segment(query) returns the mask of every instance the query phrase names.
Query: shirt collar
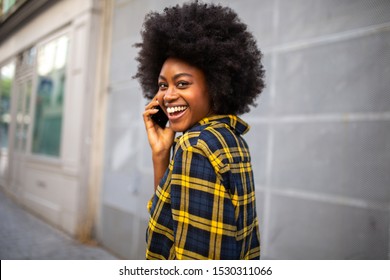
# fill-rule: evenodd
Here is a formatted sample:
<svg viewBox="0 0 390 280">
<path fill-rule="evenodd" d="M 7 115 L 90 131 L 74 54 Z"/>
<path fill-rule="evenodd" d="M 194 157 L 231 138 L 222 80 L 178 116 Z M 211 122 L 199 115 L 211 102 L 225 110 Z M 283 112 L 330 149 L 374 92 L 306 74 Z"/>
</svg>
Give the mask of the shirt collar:
<svg viewBox="0 0 390 280">
<path fill-rule="evenodd" d="M 200 120 L 198 124 L 201 125 L 211 124 L 216 122 L 223 123 L 227 125 L 234 131 L 238 134 L 244 134 L 248 132 L 250 128 L 250 126 L 240 118 L 238 116 L 234 115 L 214 115 L 216 116 L 206 117 L 201 120 Z M 194 127 L 197 126 L 196 124 Z"/>
</svg>

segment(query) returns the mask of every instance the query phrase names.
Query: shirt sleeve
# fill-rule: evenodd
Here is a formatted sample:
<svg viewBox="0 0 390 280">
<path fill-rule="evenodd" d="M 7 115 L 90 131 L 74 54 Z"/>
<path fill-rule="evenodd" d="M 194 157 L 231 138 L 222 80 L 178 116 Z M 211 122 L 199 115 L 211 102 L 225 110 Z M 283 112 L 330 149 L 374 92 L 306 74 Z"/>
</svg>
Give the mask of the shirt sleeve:
<svg viewBox="0 0 390 280">
<path fill-rule="evenodd" d="M 173 167 L 171 181 L 171 196 L 175 251 L 177 259 L 238 259 L 237 253 L 240 251 L 236 246 L 236 228 L 234 207 L 232 203 L 230 195 L 220 176 L 210 160 L 215 155 L 207 155 L 204 150 L 194 146 L 190 146 L 183 149 L 178 149 L 174 159 L 175 163 Z"/>
</svg>

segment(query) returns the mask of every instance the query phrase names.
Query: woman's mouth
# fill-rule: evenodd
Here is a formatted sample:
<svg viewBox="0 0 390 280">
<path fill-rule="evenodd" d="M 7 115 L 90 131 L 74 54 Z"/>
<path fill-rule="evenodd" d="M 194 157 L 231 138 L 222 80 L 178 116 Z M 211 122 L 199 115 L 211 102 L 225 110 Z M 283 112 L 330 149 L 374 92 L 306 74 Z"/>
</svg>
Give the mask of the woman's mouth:
<svg viewBox="0 0 390 280">
<path fill-rule="evenodd" d="M 188 107 L 189 106 L 175 106 L 171 107 L 167 107 L 167 111 L 169 119 L 176 119 L 182 116 Z"/>
</svg>

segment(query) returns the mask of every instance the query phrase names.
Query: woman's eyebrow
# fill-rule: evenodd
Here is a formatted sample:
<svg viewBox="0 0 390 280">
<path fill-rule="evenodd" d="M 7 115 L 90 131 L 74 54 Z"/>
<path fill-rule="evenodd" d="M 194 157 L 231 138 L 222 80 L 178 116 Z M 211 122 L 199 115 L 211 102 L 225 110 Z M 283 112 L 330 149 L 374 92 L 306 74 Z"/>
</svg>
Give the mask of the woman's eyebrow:
<svg viewBox="0 0 390 280">
<path fill-rule="evenodd" d="M 179 74 L 175 74 L 173 77 L 173 80 L 175 80 L 183 76 L 193 77 L 194 76 L 188 73 L 177 73 Z M 166 82 L 167 78 L 162 75 L 159 75 L 159 79 L 165 80 Z"/>
<path fill-rule="evenodd" d="M 194 76 L 188 73 L 179 73 L 173 76 L 174 81 L 175 80 L 183 76 L 193 77 Z"/>
</svg>

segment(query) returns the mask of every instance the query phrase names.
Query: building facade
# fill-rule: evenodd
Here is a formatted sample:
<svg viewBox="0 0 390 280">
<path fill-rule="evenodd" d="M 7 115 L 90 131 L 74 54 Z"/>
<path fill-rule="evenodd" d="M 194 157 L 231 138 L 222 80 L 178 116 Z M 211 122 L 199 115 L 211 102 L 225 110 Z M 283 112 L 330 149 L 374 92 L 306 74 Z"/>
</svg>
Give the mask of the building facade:
<svg viewBox="0 0 390 280">
<path fill-rule="evenodd" d="M 246 138 L 251 150 L 256 187 L 258 215 L 261 223 L 262 259 L 390 259 L 390 251 L 390 65 L 390 2 L 381 0 L 330 0 L 243 0 L 205 1 L 219 3 L 234 9 L 257 39 L 264 56 L 267 87 L 258 100 L 258 106 L 241 117 L 252 126 Z M 142 113 L 146 104 L 137 81 L 132 78 L 136 71 L 137 50 L 132 46 L 140 40 L 140 31 L 145 14 L 151 11 L 162 11 L 164 7 L 186 2 L 182 0 L 21 0 L 3 0 L 0 34 L 0 142 L 0 184 L 5 191 L 32 212 L 78 239 L 85 240 L 95 239 L 106 248 L 126 259 L 143 259 L 145 254 L 145 234 L 148 218 L 146 204 L 153 192 L 153 175 L 151 155 L 142 119 Z"/>
<path fill-rule="evenodd" d="M 61 1 L 35 0 L 9 1 L 3 0 L 0 30 L 1 106 L 1 120 L 0 184 L 7 193 L 29 210 L 65 232 L 81 239 L 89 238 L 97 207 L 91 187 L 92 165 L 94 142 L 93 135 L 100 119 L 94 116 L 101 85 L 101 59 L 104 46 L 101 42 L 104 22 L 103 10 L 105 1 L 83 1 L 71 0 Z"/>
<path fill-rule="evenodd" d="M 264 259 L 389 259 L 390 231 L 390 81 L 387 77 L 390 72 L 390 1 L 374 0 L 341 1 L 337 0 L 243 0 L 206 1 L 220 3 L 233 8 L 255 36 L 264 55 L 267 88 L 258 100 L 258 106 L 241 117 L 251 125 L 251 129 L 245 136 L 251 149 L 256 187 L 258 212 L 261 223 L 262 255 Z M 112 40 L 109 83 L 111 92 L 108 100 L 105 155 L 101 202 L 100 237 L 104 244 L 127 258 L 143 258 L 147 219 L 146 203 L 152 194 L 152 172 L 149 147 L 141 116 L 146 102 L 142 97 L 139 85 L 131 77 L 136 71 L 136 49 L 130 46 L 141 40 L 139 34 L 145 14 L 151 10 L 162 11 L 164 7 L 186 1 L 117 0 L 113 8 Z"/>
</svg>

